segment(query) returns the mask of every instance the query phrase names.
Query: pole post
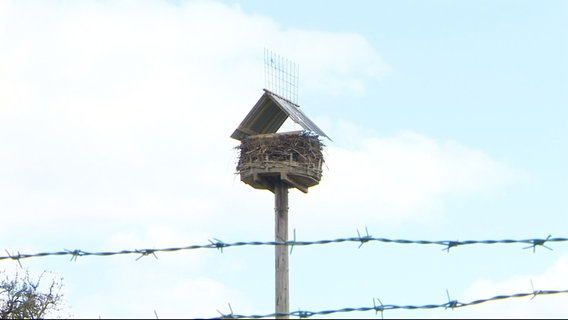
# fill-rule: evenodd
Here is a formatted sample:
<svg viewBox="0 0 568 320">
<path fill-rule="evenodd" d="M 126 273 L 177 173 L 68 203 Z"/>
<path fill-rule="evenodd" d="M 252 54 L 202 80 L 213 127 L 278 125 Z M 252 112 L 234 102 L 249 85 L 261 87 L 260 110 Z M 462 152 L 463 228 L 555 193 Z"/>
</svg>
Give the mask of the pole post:
<svg viewBox="0 0 568 320">
<path fill-rule="evenodd" d="M 288 245 L 275 245 L 275 313 L 289 313 L 289 275 L 288 252 Z M 274 186 L 275 202 L 275 242 L 288 242 L 288 187 L 283 181 L 279 180 Z M 289 319 L 289 316 L 278 316 L 277 319 Z"/>
</svg>

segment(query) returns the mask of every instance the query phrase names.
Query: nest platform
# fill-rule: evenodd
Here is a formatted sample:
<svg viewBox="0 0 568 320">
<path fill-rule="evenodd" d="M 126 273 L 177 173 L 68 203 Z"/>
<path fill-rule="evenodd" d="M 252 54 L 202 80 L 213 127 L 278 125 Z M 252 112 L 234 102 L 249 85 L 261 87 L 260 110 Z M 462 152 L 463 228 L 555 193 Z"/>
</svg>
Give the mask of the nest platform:
<svg viewBox="0 0 568 320">
<path fill-rule="evenodd" d="M 274 184 L 281 181 L 292 188 L 296 188 L 305 193 L 309 192 L 308 188 L 319 184 L 322 174 L 322 165 L 324 161 L 322 151 L 323 145 L 317 136 L 304 131 L 253 135 L 241 140 L 240 153 L 237 169 L 242 181 L 257 189 L 267 189 L 274 192 Z"/>
</svg>

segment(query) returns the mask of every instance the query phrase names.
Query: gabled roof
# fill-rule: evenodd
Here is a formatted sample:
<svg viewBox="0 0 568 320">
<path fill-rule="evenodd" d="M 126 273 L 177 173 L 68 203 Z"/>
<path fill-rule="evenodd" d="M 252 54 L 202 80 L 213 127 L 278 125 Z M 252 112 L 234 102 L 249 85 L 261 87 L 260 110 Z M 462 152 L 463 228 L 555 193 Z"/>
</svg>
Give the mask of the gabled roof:
<svg viewBox="0 0 568 320">
<path fill-rule="evenodd" d="M 231 136 L 232 139 L 241 140 L 251 135 L 273 133 L 277 131 L 289 116 L 295 122 L 302 126 L 303 129 L 324 137 L 331 140 L 325 133 L 300 110 L 298 105 L 291 102 L 275 94 L 268 90 L 264 89 L 265 92 Z"/>
</svg>

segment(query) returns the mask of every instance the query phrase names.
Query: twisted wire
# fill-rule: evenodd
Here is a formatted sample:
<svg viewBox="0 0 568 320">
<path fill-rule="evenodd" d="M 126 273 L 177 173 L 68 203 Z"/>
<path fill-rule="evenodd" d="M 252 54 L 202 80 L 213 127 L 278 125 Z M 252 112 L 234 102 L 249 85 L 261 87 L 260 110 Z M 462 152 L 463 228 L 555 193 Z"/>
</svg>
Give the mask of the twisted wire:
<svg viewBox="0 0 568 320">
<path fill-rule="evenodd" d="M 314 311 L 300 310 L 287 313 L 278 313 L 247 315 L 236 314 L 232 311 L 228 314 L 221 314 L 220 317 L 210 318 L 208 319 L 233 319 L 250 318 L 254 319 L 265 318 L 272 318 L 282 316 L 295 316 L 301 318 L 305 318 L 317 315 L 326 315 L 338 313 L 361 312 L 375 311 L 377 313 L 392 310 L 417 310 L 442 309 L 452 309 L 465 307 L 482 304 L 487 302 L 526 297 L 530 296 L 532 299 L 538 295 L 546 295 L 563 294 L 568 293 L 568 290 L 540 290 L 527 293 L 518 293 L 506 295 L 499 295 L 489 298 L 475 300 L 468 302 L 461 302 L 457 300 L 449 300 L 448 302 L 437 304 L 415 305 L 403 305 L 383 304 L 377 305 L 373 298 L 373 306 L 366 307 L 334 309 L 330 310 Z"/>
<path fill-rule="evenodd" d="M 78 257 L 89 256 L 96 256 L 103 257 L 121 255 L 135 254 L 139 255 L 138 260 L 143 257 L 152 255 L 157 258 L 156 253 L 206 249 L 217 249 L 222 252 L 224 248 L 250 246 L 275 246 L 282 245 L 291 246 L 291 250 L 295 246 L 303 246 L 320 245 L 350 242 L 359 243 L 359 248 L 364 244 L 371 242 L 403 244 L 426 245 L 437 245 L 445 247 L 441 250 L 449 252 L 451 248 L 467 245 L 477 245 L 484 244 L 488 245 L 503 244 L 529 244 L 524 249 L 533 249 L 533 254 L 537 247 L 543 247 L 549 250 L 554 250 L 544 244 L 546 243 L 559 242 L 567 242 L 568 238 L 551 238 L 550 234 L 547 238 L 522 239 L 520 240 L 509 239 L 497 240 L 467 240 L 463 241 L 443 240 L 434 241 L 428 240 L 415 240 L 399 239 L 379 238 L 370 236 L 367 232 L 367 235 L 354 237 L 325 240 L 307 241 L 287 241 L 283 242 L 271 241 L 256 241 L 227 243 L 217 239 L 209 240 L 209 244 L 199 245 L 193 245 L 155 249 L 140 249 L 113 251 L 90 252 L 79 249 L 69 250 L 65 249 L 61 251 L 32 253 L 22 253 L 12 254 L 5 250 L 7 256 L 0 256 L 0 261 L 9 259 L 18 261 L 24 259 L 36 257 L 59 256 L 71 256 L 70 260 L 75 261 Z"/>
</svg>

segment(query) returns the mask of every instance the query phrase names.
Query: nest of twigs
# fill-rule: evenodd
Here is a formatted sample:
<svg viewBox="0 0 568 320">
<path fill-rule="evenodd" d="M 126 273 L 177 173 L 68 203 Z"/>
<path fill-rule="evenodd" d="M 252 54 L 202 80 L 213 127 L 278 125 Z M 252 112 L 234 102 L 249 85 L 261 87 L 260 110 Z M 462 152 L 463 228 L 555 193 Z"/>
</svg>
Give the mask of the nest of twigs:
<svg viewBox="0 0 568 320">
<path fill-rule="evenodd" d="M 264 163 L 268 165 L 275 162 L 286 163 L 293 163 L 305 167 L 309 167 L 317 170 L 321 170 L 321 166 L 324 161 L 322 151 L 324 145 L 318 137 L 318 136 L 309 132 L 304 131 L 302 132 L 296 132 L 272 134 L 267 134 L 250 136 L 241 141 L 241 145 L 236 148 L 240 150 L 239 160 L 237 167 L 237 172 L 248 169 L 254 164 Z"/>
</svg>

